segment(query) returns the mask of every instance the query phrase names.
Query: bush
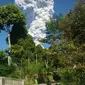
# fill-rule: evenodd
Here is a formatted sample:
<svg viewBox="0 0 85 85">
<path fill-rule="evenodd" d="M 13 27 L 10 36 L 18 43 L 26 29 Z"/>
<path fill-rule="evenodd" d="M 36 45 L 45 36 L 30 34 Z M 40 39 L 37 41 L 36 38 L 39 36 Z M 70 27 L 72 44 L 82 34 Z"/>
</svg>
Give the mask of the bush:
<svg viewBox="0 0 85 85">
<path fill-rule="evenodd" d="M 61 85 L 85 85 L 85 68 L 74 68 L 76 69 L 70 68 L 64 68 L 59 70 L 58 71 L 58 72 L 61 78 L 61 83 L 60 81 Z"/>
</svg>

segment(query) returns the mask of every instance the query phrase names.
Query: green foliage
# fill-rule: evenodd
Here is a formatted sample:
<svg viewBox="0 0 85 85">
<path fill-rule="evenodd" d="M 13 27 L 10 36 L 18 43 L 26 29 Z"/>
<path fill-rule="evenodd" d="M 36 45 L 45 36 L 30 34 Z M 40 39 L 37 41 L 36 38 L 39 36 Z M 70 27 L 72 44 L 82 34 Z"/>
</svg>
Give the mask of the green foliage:
<svg viewBox="0 0 85 85">
<path fill-rule="evenodd" d="M 10 4 L 5 6 L 0 7 L 0 24 L 4 25 L 5 24 L 10 25 L 8 24 L 13 24 L 18 23 L 25 24 L 26 22 L 25 23 L 25 18 L 23 14 L 21 12 L 15 5 Z"/>
<path fill-rule="evenodd" d="M 14 45 L 11 47 L 11 52 L 12 52 L 11 56 L 14 62 L 18 64 L 19 63 L 20 65 L 21 61 L 21 60 L 28 59 L 28 58 L 33 56 L 33 54 L 31 53 L 33 53 L 35 49 L 35 45 L 33 41 L 31 36 L 29 34 L 28 36 L 25 40 L 21 39 L 17 42 L 19 43 Z"/>
<path fill-rule="evenodd" d="M 35 45 L 31 36 L 29 34 L 28 36 L 25 40 L 21 39 L 19 40 L 17 44 L 13 45 L 12 45 L 11 49 L 10 49 L 12 53 L 10 54 L 12 55 L 10 55 L 12 59 L 12 63 L 15 67 L 15 71 L 11 74 L 10 73 L 10 77 L 20 78 L 24 78 L 29 76 L 27 75 L 32 75 L 40 73 L 42 73 L 43 70 L 45 65 L 44 64 L 43 58 L 44 54 L 44 52 L 43 54 L 44 50 L 40 45 L 36 46 Z"/>
<path fill-rule="evenodd" d="M 28 65 L 28 73 L 31 74 L 35 74 L 42 73 L 42 72 L 44 68 L 44 63 L 42 61 L 38 61 L 37 64 L 34 60 L 34 62 L 30 62 Z"/>
<path fill-rule="evenodd" d="M 84 40 L 85 36 L 85 32 L 84 34 L 85 26 L 85 4 L 77 4 L 73 10 L 72 10 L 67 14 L 59 21 L 57 19 L 47 23 L 47 29 L 48 31 L 47 32 L 52 35 L 48 35 L 44 41 L 51 44 L 50 48 L 48 50 L 45 55 L 46 56 L 45 59 L 47 58 L 47 61 L 46 66 L 47 72 L 51 71 L 52 72 L 56 71 L 57 73 L 58 76 L 59 74 L 61 81 L 60 79 L 60 84 L 63 85 L 84 85 L 85 83 L 84 81 L 85 77 L 84 78 L 85 74 L 84 75 L 85 71 L 85 57 L 84 59 L 85 55 L 85 38 Z M 57 29 L 59 34 L 60 31 L 61 35 L 58 35 L 57 33 Z M 56 42 L 56 39 L 59 39 L 59 43 Z M 63 35 L 64 33 L 64 37 Z"/>
<path fill-rule="evenodd" d="M 81 67 L 79 68 L 77 68 L 76 70 L 76 74 L 75 78 L 76 76 L 75 82 L 76 80 L 77 85 L 82 85 L 80 84 L 85 85 L 85 80 L 84 82 L 85 78 L 85 68 Z"/>
<path fill-rule="evenodd" d="M 0 7 L 0 29 L 2 30 L 6 30 L 2 27 L 4 27 L 4 24 L 6 24 L 8 28 L 7 27 L 7 32 L 10 25 L 13 25 L 12 30 L 10 33 L 11 37 L 10 36 L 11 40 L 11 44 L 16 44 L 18 40 L 18 39 L 23 38 L 24 40 L 27 36 L 27 30 L 25 24 L 26 26 L 26 20 L 24 16 L 20 10 L 19 11 L 19 7 L 18 9 L 15 5 L 10 4 L 5 6 Z"/>
<path fill-rule="evenodd" d="M 82 85 L 80 84 L 85 85 L 85 80 L 84 82 L 85 78 L 85 68 L 79 67 L 81 68 L 74 68 L 76 69 L 70 68 L 63 68 L 58 70 L 58 72 L 61 78 L 61 83 L 60 81 L 61 85 Z"/>
<path fill-rule="evenodd" d="M 4 51 L 0 51 L 0 76 L 7 76 L 14 71 L 14 67 L 13 66 L 11 67 L 8 66 L 7 59 L 6 55 Z"/>
<path fill-rule="evenodd" d="M 62 22 L 61 20 L 60 26 L 64 32 L 64 34 L 68 41 L 69 40 L 70 41 L 71 40 L 75 42 L 77 44 L 81 44 L 85 43 L 85 31 L 84 33 L 85 29 L 85 23 L 84 25 L 85 21 L 85 4 L 79 4 L 77 5 L 76 5 L 74 9 L 69 12 L 64 18 Z"/>
<path fill-rule="evenodd" d="M 61 83 L 60 81 L 61 85 L 79 85 L 75 83 L 78 83 L 76 82 L 75 81 L 76 77 L 75 73 L 77 72 L 73 69 L 69 68 L 61 68 L 63 69 L 59 69 L 59 74 L 61 78 Z"/>
<path fill-rule="evenodd" d="M 5 51 L 0 51 L 0 63 L 6 63 L 6 57 L 4 56 L 6 56 L 4 52 Z"/>
</svg>

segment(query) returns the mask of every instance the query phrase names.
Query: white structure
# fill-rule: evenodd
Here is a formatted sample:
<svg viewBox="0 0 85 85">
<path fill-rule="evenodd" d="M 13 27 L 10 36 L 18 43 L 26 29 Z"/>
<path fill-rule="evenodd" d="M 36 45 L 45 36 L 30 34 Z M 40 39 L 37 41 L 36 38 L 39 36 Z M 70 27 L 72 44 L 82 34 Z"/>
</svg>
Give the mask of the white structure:
<svg viewBox="0 0 85 85">
<path fill-rule="evenodd" d="M 20 79 L 13 79 L 4 77 L 0 77 L 0 85 L 25 85 L 25 81 Z"/>
<path fill-rule="evenodd" d="M 54 11 L 53 10 L 54 4 L 54 0 L 15 0 L 15 4 L 21 9 L 26 17 L 27 21 L 27 28 L 29 28 L 28 31 L 29 34 L 33 37 L 34 41 L 36 44 L 36 45 L 40 44 L 39 40 L 46 37 L 46 32 L 45 34 L 46 29 L 45 24 L 48 20 L 49 22 L 49 17 L 53 15 Z"/>
</svg>

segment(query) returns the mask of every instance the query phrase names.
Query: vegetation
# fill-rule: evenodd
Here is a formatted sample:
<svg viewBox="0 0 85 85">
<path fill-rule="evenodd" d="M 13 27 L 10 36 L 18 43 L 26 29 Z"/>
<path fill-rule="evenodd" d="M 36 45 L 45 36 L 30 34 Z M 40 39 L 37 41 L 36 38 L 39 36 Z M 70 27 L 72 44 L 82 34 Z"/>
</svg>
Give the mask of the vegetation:
<svg viewBox="0 0 85 85">
<path fill-rule="evenodd" d="M 15 5 L 10 4 L 5 6 L 0 7 L 0 30 L 4 30 L 10 33 L 11 44 L 16 44 L 18 40 L 18 39 L 22 38 L 25 39 L 27 35 L 27 30 L 25 24 L 26 26 L 26 21 L 24 16 L 20 10 L 19 11 L 19 7 L 18 9 Z M 9 25 L 13 25 L 12 29 L 11 31 L 11 26 Z"/>
<path fill-rule="evenodd" d="M 84 13 L 85 9 L 85 4 L 79 4 L 77 5 L 76 5 L 74 9 L 69 12 L 64 18 L 60 24 L 60 25 L 64 32 L 65 37 L 70 41 L 73 40 L 71 41 L 75 41 L 73 42 L 77 44 L 81 44 L 85 43 L 84 40 L 85 42 L 84 36 L 85 38 L 84 34 L 85 36 L 84 32 L 85 28 L 85 23 L 84 25 L 85 21 L 85 17 L 84 19 L 85 15 L 85 11 Z"/>
<path fill-rule="evenodd" d="M 56 19 L 51 19 L 51 21 L 46 23 L 47 29 L 47 34 L 48 34 L 46 38 L 40 41 L 50 44 L 50 47 L 47 49 L 43 49 L 40 45 L 36 46 L 35 45 L 31 36 L 30 35 L 26 35 L 26 38 L 23 34 L 22 36 L 17 35 L 19 37 L 16 41 L 16 37 L 17 36 L 13 36 L 12 39 L 15 39 L 13 42 L 15 44 L 12 44 L 11 48 L 9 48 L 11 51 L 10 55 L 12 59 L 12 63 L 11 66 L 8 66 L 7 63 L 7 53 L 6 55 L 5 51 L 0 51 L 0 76 L 6 76 L 18 78 L 22 78 L 26 80 L 27 85 L 32 85 L 34 80 L 38 79 L 38 83 L 49 82 L 54 82 L 54 81 L 58 83 L 59 81 L 60 85 L 85 85 L 85 44 L 85 4 L 79 3 L 71 10 L 64 16 L 60 16 L 62 15 L 57 16 Z M 4 15 L 9 13 L 5 13 L 2 11 L 0 15 L 0 26 L 4 26 L 2 25 L 5 24 L 10 25 L 8 24 L 10 21 L 10 24 L 14 24 L 13 29 L 17 31 L 21 31 L 20 29 L 24 30 L 25 24 L 24 17 L 21 13 L 19 10 L 20 15 L 12 14 L 15 15 L 19 18 L 14 17 L 10 12 L 9 15 L 12 16 L 14 21 L 10 20 Z M 0 8 L 0 12 L 3 8 L 3 10 L 7 10 L 5 5 L 5 7 Z M 9 7 L 13 5 L 9 5 L 8 6 L 8 7 L 11 11 L 11 8 Z M 15 13 L 13 10 L 16 10 L 14 9 L 12 9 L 12 10 L 14 14 Z M 20 27 L 21 28 L 17 29 L 19 25 Z M 14 35 L 13 30 L 11 33 Z M 19 19 L 20 19 L 20 21 L 16 21 Z M 24 32 L 22 30 L 21 34 Z M 2 18 L 4 17 L 6 18 L 3 19 Z M 5 20 L 3 20 L 7 18 L 5 22 Z M 25 38 L 21 37 L 24 36 Z M 15 5 L 14 8 L 16 8 Z M 3 16 L 3 17 L 1 16 L 2 14 Z M 22 23 L 24 24 L 21 24 Z"/>
</svg>

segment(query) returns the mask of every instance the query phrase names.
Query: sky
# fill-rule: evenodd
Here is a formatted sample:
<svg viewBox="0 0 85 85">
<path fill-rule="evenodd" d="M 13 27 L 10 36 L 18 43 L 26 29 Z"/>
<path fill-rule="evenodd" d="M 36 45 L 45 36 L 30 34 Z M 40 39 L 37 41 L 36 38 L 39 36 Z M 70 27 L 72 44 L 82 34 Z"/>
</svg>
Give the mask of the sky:
<svg viewBox="0 0 85 85">
<path fill-rule="evenodd" d="M 65 15 L 68 11 L 69 13 L 69 10 L 73 8 L 75 4 L 75 0 L 54 0 L 54 8 L 55 14 L 57 14 L 61 13 Z M 6 41 L 7 33 L 3 31 L 0 33 L 0 50 L 4 50 L 4 49 L 8 48 L 8 44 L 7 46 Z M 14 3 L 14 0 L 0 0 L 0 6 L 8 4 Z"/>
</svg>

